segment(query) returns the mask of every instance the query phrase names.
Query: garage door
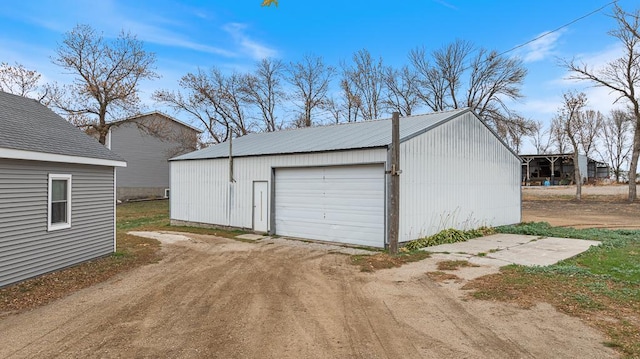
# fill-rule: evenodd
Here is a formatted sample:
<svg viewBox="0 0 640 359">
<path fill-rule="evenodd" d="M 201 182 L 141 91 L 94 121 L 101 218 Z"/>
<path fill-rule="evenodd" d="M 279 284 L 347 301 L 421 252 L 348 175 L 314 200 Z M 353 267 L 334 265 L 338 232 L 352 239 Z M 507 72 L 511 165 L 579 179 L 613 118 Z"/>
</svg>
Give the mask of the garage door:
<svg viewBox="0 0 640 359">
<path fill-rule="evenodd" d="M 276 168 L 275 183 L 275 215 L 276 233 L 279 235 L 377 247 L 384 247 L 384 165 L 361 165 L 359 166 L 344 166 L 297 168 Z"/>
</svg>

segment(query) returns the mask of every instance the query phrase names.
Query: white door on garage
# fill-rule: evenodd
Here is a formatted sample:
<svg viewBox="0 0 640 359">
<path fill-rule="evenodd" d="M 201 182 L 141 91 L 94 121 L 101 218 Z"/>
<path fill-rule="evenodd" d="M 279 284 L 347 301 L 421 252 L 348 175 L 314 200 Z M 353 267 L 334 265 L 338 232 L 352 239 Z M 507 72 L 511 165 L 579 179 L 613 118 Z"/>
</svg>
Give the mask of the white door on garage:
<svg viewBox="0 0 640 359">
<path fill-rule="evenodd" d="M 268 182 L 264 181 L 254 181 L 253 184 L 253 230 L 260 232 L 268 232 Z"/>
<path fill-rule="evenodd" d="M 384 247 L 385 230 L 384 205 L 384 166 L 380 165 L 370 165 L 290 168 L 278 168 L 275 172 L 275 230 L 278 235 L 378 247 Z"/>
</svg>

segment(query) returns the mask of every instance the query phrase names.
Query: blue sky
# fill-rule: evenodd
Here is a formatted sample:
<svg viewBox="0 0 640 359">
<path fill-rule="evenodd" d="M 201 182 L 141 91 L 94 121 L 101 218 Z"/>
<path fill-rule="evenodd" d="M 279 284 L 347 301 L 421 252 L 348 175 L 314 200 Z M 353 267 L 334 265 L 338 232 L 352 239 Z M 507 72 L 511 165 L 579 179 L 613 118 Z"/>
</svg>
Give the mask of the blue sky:
<svg viewBox="0 0 640 359">
<path fill-rule="evenodd" d="M 248 71 L 261 57 L 276 57 L 286 62 L 297 61 L 305 52 L 323 56 L 326 63 L 337 66 L 341 60 L 348 60 L 355 51 L 365 48 L 388 65 L 399 66 L 408 63 L 407 54 L 411 49 L 421 46 L 428 50 L 436 49 L 457 39 L 468 40 L 479 46 L 503 52 L 546 33 L 611 2 L 607 0 L 560 1 L 556 0 L 517 1 L 409 0 L 388 1 L 334 0 L 318 1 L 280 0 L 278 7 L 260 7 L 261 0 L 193 1 L 124 1 L 120 0 L 74 1 L 53 1 L 23 1 L 0 7 L 0 62 L 20 63 L 43 74 L 44 80 L 70 81 L 71 77 L 49 61 L 64 33 L 78 24 L 89 24 L 107 36 L 116 36 L 122 29 L 132 32 L 145 42 L 146 49 L 156 53 L 158 72 L 163 78 L 142 84 L 142 98 L 150 110 L 157 107 L 149 97 L 155 89 L 175 89 L 180 77 L 199 68 L 219 67 L 227 71 Z M 607 16 L 613 8 L 609 6 L 601 12 L 594 14 L 540 40 L 508 53 L 522 58 L 529 72 L 523 87 L 524 99 L 513 106 L 530 119 L 550 121 L 556 111 L 563 91 L 572 88 L 586 90 L 593 108 L 608 112 L 613 99 L 602 89 L 584 88 L 589 85 L 562 80 L 567 73 L 557 65 L 557 58 L 579 58 L 590 64 L 599 65 L 620 55 L 620 49 L 615 39 L 607 35 L 607 31 L 615 27 L 615 22 Z M 618 0 L 619 5 L 628 10 L 633 10 L 640 5 L 634 0 Z"/>
</svg>

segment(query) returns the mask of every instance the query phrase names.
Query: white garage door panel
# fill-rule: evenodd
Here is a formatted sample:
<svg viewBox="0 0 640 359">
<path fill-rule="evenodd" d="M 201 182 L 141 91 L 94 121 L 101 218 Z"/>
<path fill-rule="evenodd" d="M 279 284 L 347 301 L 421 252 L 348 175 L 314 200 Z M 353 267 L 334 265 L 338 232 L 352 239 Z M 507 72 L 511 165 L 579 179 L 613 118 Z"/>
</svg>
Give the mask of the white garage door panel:
<svg viewBox="0 0 640 359">
<path fill-rule="evenodd" d="M 298 168 L 288 168 L 276 169 L 276 233 L 280 235 L 379 247 L 384 247 L 384 169 L 382 165 L 363 165 L 357 166 Z"/>
</svg>

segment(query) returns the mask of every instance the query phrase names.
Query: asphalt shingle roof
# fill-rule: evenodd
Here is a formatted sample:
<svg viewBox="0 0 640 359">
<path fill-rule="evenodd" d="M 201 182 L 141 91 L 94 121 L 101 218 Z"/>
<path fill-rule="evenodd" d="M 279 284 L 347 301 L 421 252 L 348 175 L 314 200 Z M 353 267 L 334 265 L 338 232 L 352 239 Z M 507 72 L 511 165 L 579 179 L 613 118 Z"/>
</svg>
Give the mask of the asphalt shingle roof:
<svg viewBox="0 0 640 359">
<path fill-rule="evenodd" d="M 87 135 L 45 106 L 34 100 L 0 91 L 0 148 L 3 148 L 53 154 L 118 161 L 124 161 L 121 157 L 107 149 L 93 138 Z"/>
<path fill-rule="evenodd" d="M 316 152 L 365 148 L 384 147 L 391 144 L 391 119 L 378 120 L 287 130 L 274 132 L 254 133 L 233 140 L 232 147 L 233 157 Z M 466 109 L 455 110 L 400 118 L 400 136 L 401 142 L 422 133 L 470 110 Z M 176 157 L 170 160 L 183 160 L 208 159 L 228 157 L 228 143 L 222 143 Z"/>
</svg>

